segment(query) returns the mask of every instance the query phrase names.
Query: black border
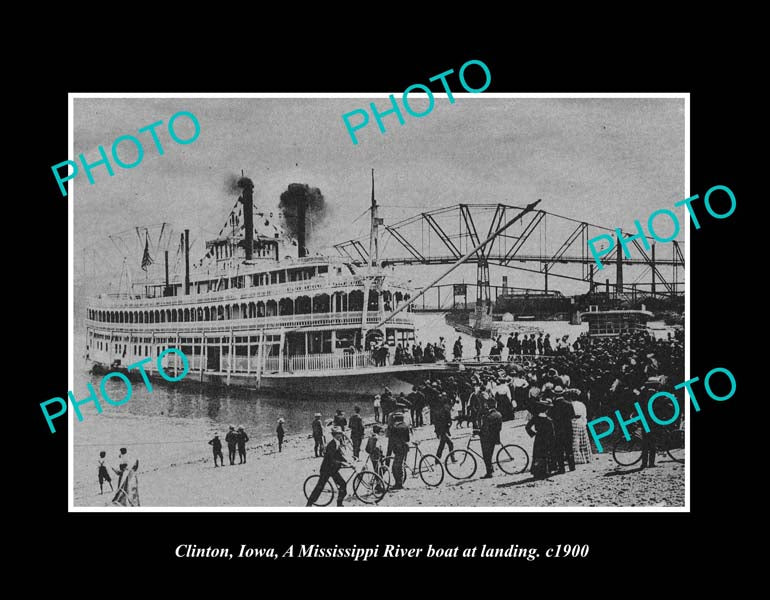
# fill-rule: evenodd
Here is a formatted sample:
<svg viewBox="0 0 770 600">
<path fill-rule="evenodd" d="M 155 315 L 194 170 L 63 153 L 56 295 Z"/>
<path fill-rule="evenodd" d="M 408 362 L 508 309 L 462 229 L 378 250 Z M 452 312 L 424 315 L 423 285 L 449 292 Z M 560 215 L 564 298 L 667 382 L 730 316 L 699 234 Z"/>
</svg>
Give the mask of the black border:
<svg viewBox="0 0 770 600">
<path fill-rule="evenodd" d="M 617 48 L 596 44 L 569 47 L 552 42 L 562 52 L 541 54 L 542 46 L 524 46 L 499 40 L 496 48 L 448 42 L 427 52 L 416 42 L 402 41 L 405 48 L 397 53 L 390 42 L 378 54 L 363 46 L 355 64 L 348 53 L 323 52 L 320 44 L 300 53 L 286 53 L 278 46 L 269 49 L 237 44 L 226 55 L 205 47 L 187 47 L 177 61 L 154 61 L 152 52 L 117 69 L 67 70 L 50 75 L 41 82 L 44 111 L 36 111 L 35 181 L 44 181 L 38 238 L 42 252 L 47 277 L 32 282 L 50 302 L 52 318 L 45 323 L 51 354 L 63 358 L 68 353 L 66 289 L 67 205 L 50 173 L 50 166 L 67 158 L 67 92 L 174 91 L 200 92 L 401 91 L 411 84 L 472 59 L 484 60 L 494 77 L 488 92 L 539 91 L 594 92 L 691 92 L 691 193 L 702 195 L 711 185 L 729 185 L 740 205 L 730 219 L 715 221 L 696 205 L 703 227 L 691 233 L 689 261 L 691 374 L 701 376 L 716 365 L 731 369 L 743 391 L 745 381 L 739 352 L 743 347 L 731 322 L 743 320 L 733 285 L 724 248 L 736 248 L 745 195 L 737 171 L 743 132 L 733 124 L 738 102 L 731 87 L 719 84 L 706 67 L 722 61 L 716 50 L 701 48 L 696 67 L 682 51 Z M 270 579 L 279 572 L 294 576 L 283 584 L 292 587 L 310 567 L 337 574 L 341 582 L 355 570 L 375 576 L 386 587 L 388 570 L 408 576 L 413 569 L 407 561 L 359 563 L 321 560 L 267 563 L 178 560 L 172 550 L 180 543 L 237 547 L 241 543 L 259 543 L 284 548 L 290 543 L 440 545 L 546 546 L 566 543 L 591 544 L 591 554 L 585 561 L 514 561 L 514 569 L 558 574 L 574 568 L 585 576 L 587 567 L 626 567 L 630 577 L 652 576 L 662 563 L 673 569 L 678 557 L 696 558 L 701 566 L 725 566 L 714 549 L 734 548 L 741 532 L 723 520 L 725 510 L 735 510 L 739 462 L 745 428 L 739 426 L 739 394 L 723 404 L 704 399 L 701 413 L 692 415 L 691 514 L 627 513 L 455 513 L 297 514 L 233 513 L 67 514 L 67 442 L 63 431 L 51 436 L 40 416 L 39 401 L 63 394 L 67 379 L 65 360 L 51 360 L 46 378 L 35 377 L 25 400 L 25 429 L 32 432 L 45 466 L 45 490 L 40 484 L 30 507 L 45 522 L 47 553 L 58 556 L 56 570 L 85 569 L 84 556 L 102 556 L 106 562 L 102 574 L 86 568 L 86 580 L 116 580 L 109 571 L 116 563 L 122 572 L 193 576 L 198 572 L 263 574 Z M 501 559 L 462 565 L 453 561 L 429 562 L 421 572 L 427 578 L 448 581 L 483 568 L 504 575 L 511 571 Z"/>
</svg>

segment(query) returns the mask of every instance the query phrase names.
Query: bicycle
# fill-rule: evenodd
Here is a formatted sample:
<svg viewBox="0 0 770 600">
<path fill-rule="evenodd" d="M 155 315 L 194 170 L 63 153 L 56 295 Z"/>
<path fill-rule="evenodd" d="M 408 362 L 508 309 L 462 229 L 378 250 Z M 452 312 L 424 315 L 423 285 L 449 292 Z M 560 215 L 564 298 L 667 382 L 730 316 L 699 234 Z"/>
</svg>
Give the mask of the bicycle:
<svg viewBox="0 0 770 600">
<path fill-rule="evenodd" d="M 409 446 L 414 449 L 414 461 L 411 467 L 407 464 L 408 458 L 408 454 L 404 461 L 403 467 L 404 479 L 408 477 L 415 478 L 419 475 L 423 482 L 430 487 L 435 487 L 441 484 L 444 478 L 444 468 L 439 458 L 432 454 L 423 454 L 420 448 L 420 442 L 416 441 L 411 441 Z M 395 477 L 392 473 L 394 455 L 383 457 L 383 462 L 390 477 L 395 482 Z"/>
<path fill-rule="evenodd" d="M 375 504 L 380 502 L 387 491 L 387 487 L 381 476 L 372 471 L 361 469 L 352 464 L 344 464 L 339 469 L 353 469 L 352 473 L 346 480 L 346 488 L 352 482 L 353 495 L 361 501 L 367 504 Z M 324 486 L 321 493 L 315 502 L 314 506 L 327 506 L 334 500 L 337 490 L 330 478 Z M 320 474 L 308 476 L 303 485 L 303 490 L 306 500 L 309 499 L 310 495 L 317 485 Z"/>
<path fill-rule="evenodd" d="M 378 468 L 374 465 L 370 454 L 367 457 L 363 464 L 364 469 L 377 473 L 382 478 L 388 491 L 393 483 L 393 476 L 390 470 L 385 463 L 383 457 L 381 465 Z"/>
<path fill-rule="evenodd" d="M 444 465 L 448 473 L 457 480 L 468 479 L 474 475 L 478 467 L 477 456 L 483 463 L 483 455 L 470 446 L 473 441 L 480 441 L 479 430 L 474 429 L 465 448 L 459 448 L 454 450 L 447 455 Z M 529 455 L 523 447 L 515 444 L 505 444 L 499 448 L 495 457 L 495 462 L 499 469 L 509 475 L 525 472 L 529 464 Z"/>
<path fill-rule="evenodd" d="M 683 428 L 652 430 L 649 434 L 653 436 L 653 442 L 656 448 L 656 454 L 664 452 L 675 462 L 684 463 L 685 453 L 685 436 Z M 629 440 L 622 438 L 615 443 L 613 449 L 613 459 L 621 466 L 632 466 L 641 461 L 643 448 L 642 444 L 641 427 L 636 427 Z"/>
</svg>

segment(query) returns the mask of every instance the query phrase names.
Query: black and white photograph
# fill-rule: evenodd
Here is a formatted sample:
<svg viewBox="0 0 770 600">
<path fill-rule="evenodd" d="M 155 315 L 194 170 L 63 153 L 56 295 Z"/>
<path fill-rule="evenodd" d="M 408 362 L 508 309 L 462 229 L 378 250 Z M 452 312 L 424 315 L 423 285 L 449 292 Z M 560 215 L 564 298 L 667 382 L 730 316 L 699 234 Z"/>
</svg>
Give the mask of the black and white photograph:
<svg viewBox="0 0 770 600">
<path fill-rule="evenodd" d="M 689 511 L 689 421 L 693 412 L 681 383 L 687 380 L 688 259 L 689 131 L 689 93 L 466 93 L 456 93 L 400 94 L 71 94 L 71 162 L 58 171 L 72 214 L 70 349 L 72 358 L 70 413 L 47 422 L 70 435 L 70 511 L 211 510 L 329 512 L 468 511 Z M 647 400 L 657 395 L 652 415 Z"/>
</svg>

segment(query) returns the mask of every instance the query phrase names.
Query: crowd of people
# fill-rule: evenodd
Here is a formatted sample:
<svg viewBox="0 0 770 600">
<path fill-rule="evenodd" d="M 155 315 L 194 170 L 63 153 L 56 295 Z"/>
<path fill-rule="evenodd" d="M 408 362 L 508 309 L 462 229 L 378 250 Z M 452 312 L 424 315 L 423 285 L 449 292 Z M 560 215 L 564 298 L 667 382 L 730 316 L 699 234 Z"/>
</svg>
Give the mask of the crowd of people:
<svg viewBox="0 0 770 600">
<path fill-rule="evenodd" d="M 513 419 L 516 411 L 528 411 L 527 433 L 534 438 L 532 472 L 535 477 L 544 477 L 591 461 L 591 448 L 586 427 L 589 419 L 619 410 L 624 417 L 634 413 L 634 404 L 660 390 L 676 394 L 673 386 L 684 380 L 684 353 L 683 332 L 679 330 L 660 340 L 647 331 L 629 332 L 616 337 L 590 338 L 584 333 L 571 344 L 565 335 L 553 346 L 548 335 L 536 337 L 533 333 L 519 341 L 514 333 L 504 345 L 499 337 L 493 347 L 507 349 L 509 358 L 498 365 L 471 368 L 451 374 L 438 373 L 414 387 L 409 394 L 393 394 L 388 388 L 374 398 L 375 419 L 388 427 L 392 426 L 392 415 L 409 415 L 413 428 L 432 423 L 439 441 L 438 456 L 447 448 L 452 451 L 451 426 L 471 426 L 480 432 L 490 411 L 498 412 L 503 420 Z M 654 466 L 654 452 L 646 453 L 642 466 Z"/>
<path fill-rule="evenodd" d="M 582 333 L 572 342 L 568 334 L 552 339 L 550 333 L 528 333 L 511 332 L 505 340 L 503 334 L 493 338 L 489 344 L 476 337 L 474 344 L 474 357 L 476 361 L 511 362 L 523 357 L 546 356 L 562 356 L 588 349 L 591 345 L 591 341 L 587 333 Z M 417 342 L 411 345 L 398 343 L 394 348 L 392 359 L 390 346 L 384 341 L 371 345 L 372 357 L 376 366 L 434 363 L 448 360 L 447 345 L 445 338 L 440 337 L 438 342 L 424 344 Z M 452 361 L 460 361 L 466 358 L 461 336 L 452 345 Z"/>
<path fill-rule="evenodd" d="M 499 349 L 500 363 L 467 366 L 451 371 L 433 371 L 407 393 L 394 393 L 387 387 L 373 398 L 374 425 L 368 437 L 359 405 L 349 418 L 340 409 L 325 423 L 317 412 L 312 422 L 313 455 L 322 459 L 322 480 L 341 479 L 334 476 L 349 456 L 354 460 L 369 456 L 374 470 L 380 470 L 389 460 L 397 491 L 403 484 L 403 469 L 413 429 L 431 425 L 438 441 L 437 456 L 453 452 L 452 428 L 473 428 L 480 438 L 487 478 L 493 474 L 492 454 L 499 442 L 502 421 L 525 417 L 525 432 L 533 438 L 531 474 L 540 479 L 592 461 L 592 449 L 587 430 L 588 420 L 618 411 L 628 419 L 635 411 L 634 403 L 643 403 L 656 391 L 670 392 L 682 400 L 682 392 L 673 387 L 684 380 L 684 335 L 681 329 L 661 339 L 644 330 L 612 337 L 590 338 L 584 333 L 571 343 L 565 335 L 552 345 L 547 334 L 510 335 L 506 343 L 500 338 L 493 340 L 493 348 Z M 243 427 L 230 426 L 223 442 L 217 433 L 209 440 L 216 467 L 225 465 L 222 446 L 227 445 L 229 465 L 246 463 L 246 443 L 250 440 Z M 114 467 L 109 464 L 105 452 L 100 452 L 97 473 L 101 494 L 105 484 L 127 501 L 131 494 L 126 486 L 130 463 L 123 447 Z M 445 357 L 445 339 L 435 344 L 415 345 L 409 353 L 413 357 Z M 279 418 L 275 431 L 281 453 L 285 434 L 283 418 Z M 642 467 L 654 466 L 654 449 L 644 453 Z M 462 342 L 459 337 L 452 349 L 454 357 L 462 357 Z M 655 410 L 661 420 L 668 418 L 659 405 Z M 397 345 L 396 357 L 408 355 Z M 117 486 L 113 489 L 113 474 L 117 476 Z M 330 441 L 325 435 L 330 430 Z"/>
<path fill-rule="evenodd" d="M 398 343 L 394 349 L 392 365 L 435 363 L 446 360 L 447 354 L 446 342 L 444 338 L 440 337 L 439 341 L 434 343 L 427 342 L 424 347 L 420 341 L 411 345 Z M 390 351 L 387 344 L 382 343 L 373 349 L 373 359 L 377 366 L 384 366 L 390 363 Z M 458 345 L 459 344 L 460 357 L 462 355 L 462 345 L 460 340 L 458 339 L 453 349 L 453 356 L 457 357 Z"/>
</svg>

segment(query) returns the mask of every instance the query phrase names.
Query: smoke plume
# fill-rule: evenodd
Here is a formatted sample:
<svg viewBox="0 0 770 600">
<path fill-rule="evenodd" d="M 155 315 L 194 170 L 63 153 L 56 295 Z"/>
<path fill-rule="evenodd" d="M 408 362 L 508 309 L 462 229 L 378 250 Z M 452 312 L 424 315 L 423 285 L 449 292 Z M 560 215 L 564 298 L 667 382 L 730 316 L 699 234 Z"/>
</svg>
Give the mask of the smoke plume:
<svg viewBox="0 0 770 600">
<path fill-rule="evenodd" d="M 225 176 L 224 187 L 226 192 L 231 195 L 240 195 L 245 188 L 245 187 L 250 186 L 253 190 L 254 186 L 252 180 L 247 177 L 236 175 L 238 174 L 229 174 Z"/>
<path fill-rule="evenodd" d="M 280 197 L 279 208 L 281 212 L 282 225 L 287 234 L 292 238 L 296 240 L 299 227 L 297 216 L 298 203 L 304 200 L 306 208 L 306 240 L 310 239 L 326 218 L 328 209 L 324 196 L 318 188 L 311 187 L 307 184 L 292 183 Z"/>
</svg>

